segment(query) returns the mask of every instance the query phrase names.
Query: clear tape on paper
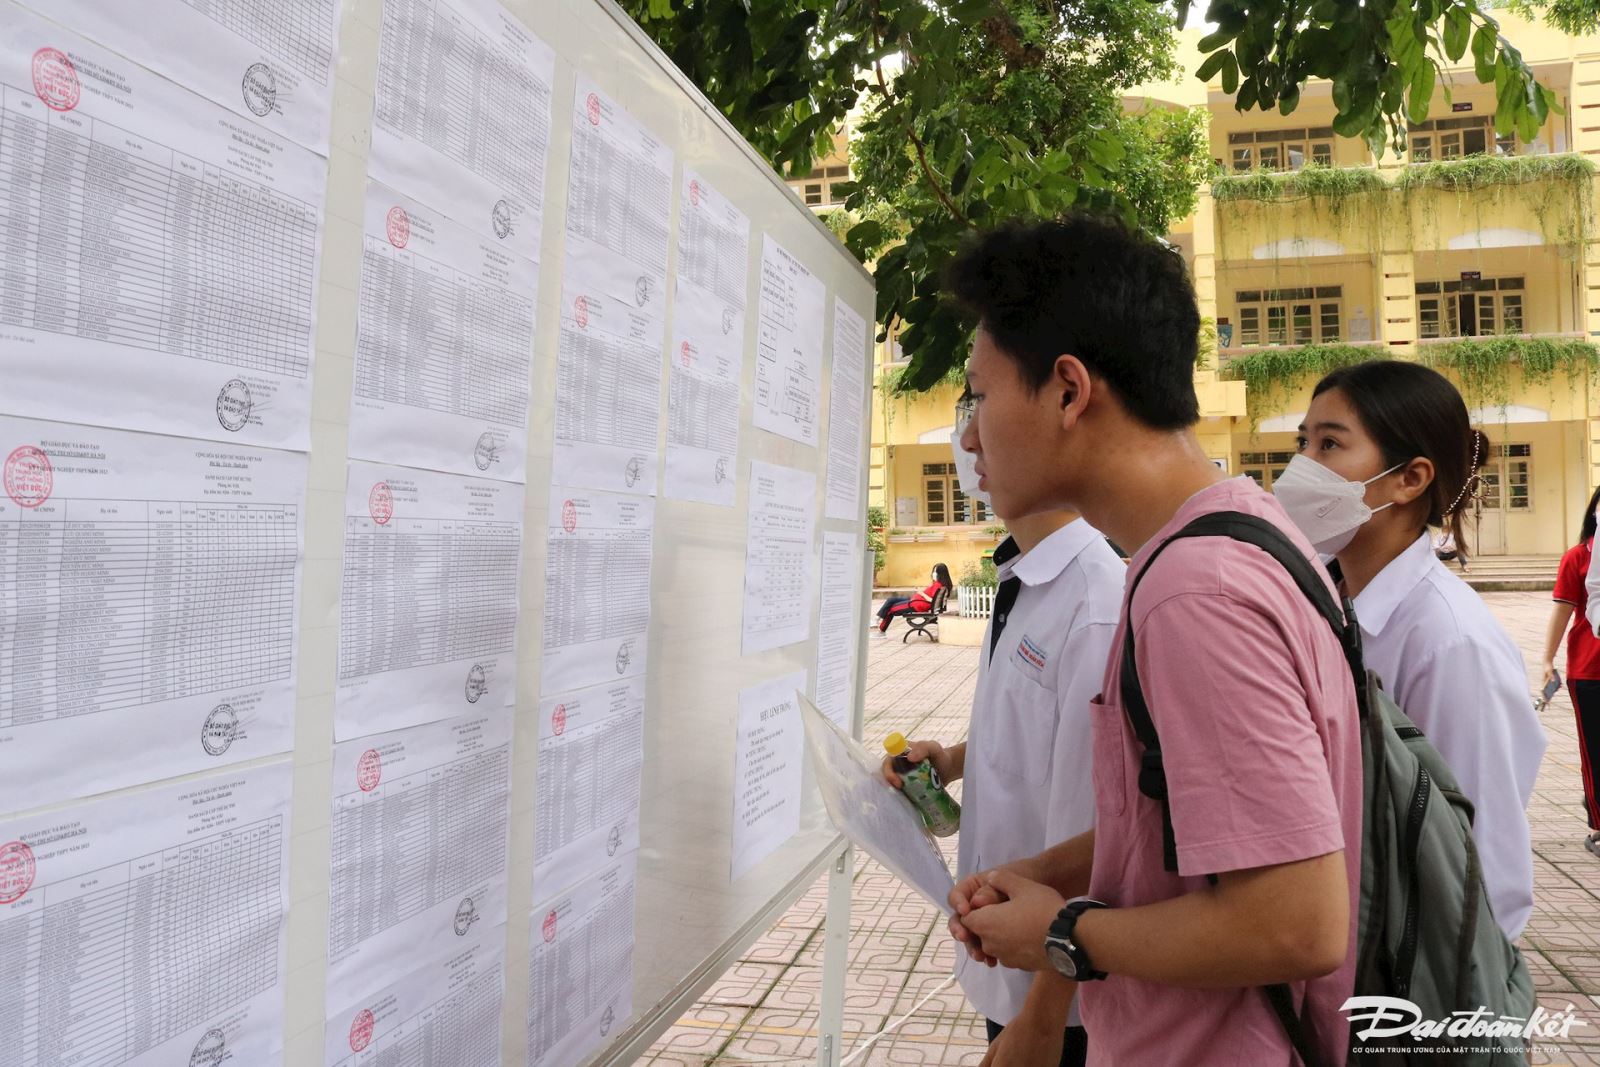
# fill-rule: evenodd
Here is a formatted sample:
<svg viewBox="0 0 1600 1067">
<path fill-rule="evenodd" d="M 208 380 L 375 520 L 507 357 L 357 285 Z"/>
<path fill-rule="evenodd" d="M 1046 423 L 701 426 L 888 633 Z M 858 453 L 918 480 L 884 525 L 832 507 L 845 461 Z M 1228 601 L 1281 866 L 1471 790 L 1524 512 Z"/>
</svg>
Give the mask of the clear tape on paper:
<svg viewBox="0 0 1600 1067">
<path fill-rule="evenodd" d="M 947 899 L 955 883 L 934 840 L 912 803 L 882 777 L 881 762 L 830 720 L 810 699 L 797 692 L 819 790 L 831 820 L 841 833 L 938 908 L 947 918 L 953 913 Z"/>
</svg>

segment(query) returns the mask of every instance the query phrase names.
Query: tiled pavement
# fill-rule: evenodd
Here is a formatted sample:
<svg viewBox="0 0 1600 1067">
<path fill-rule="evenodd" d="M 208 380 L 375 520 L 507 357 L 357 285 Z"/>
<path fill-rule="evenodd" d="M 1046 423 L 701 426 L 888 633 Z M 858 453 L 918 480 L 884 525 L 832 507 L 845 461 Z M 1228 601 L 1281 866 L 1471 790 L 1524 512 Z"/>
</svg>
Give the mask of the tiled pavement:
<svg viewBox="0 0 1600 1067">
<path fill-rule="evenodd" d="M 1585 851 L 1576 737 L 1571 705 L 1563 692 L 1543 714 L 1550 743 L 1530 807 L 1535 855 L 1536 909 L 1522 942 L 1544 1005 L 1555 1011 L 1572 1004 L 1590 1025 L 1576 1028 L 1569 1042 L 1539 1050 L 1535 1064 L 1600 1066 L 1600 861 Z M 821 954 L 827 878 L 814 885 L 639 1061 L 664 1067 L 815 1062 L 815 1025 L 821 1000 Z M 843 1044 L 846 1051 L 913 1008 L 950 973 L 954 951 L 937 913 L 876 864 L 858 855 L 853 900 Z M 870 641 L 865 736 L 871 740 L 896 729 L 910 736 L 957 740 L 964 736 L 977 673 L 978 651 L 972 648 L 891 641 Z M 983 1019 L 969 1009 L 957 986 L 950 986 L 856 1063 L 872 1065 L 977 1065 L 985 1052 Z M 1548 593 L 1489 594 L 1486 599 L 1523 651 L 1530 668 L 1530 689 L 1549 608 Z M 945 846 L 954 867 L 954 838 Z"/>
</svg>

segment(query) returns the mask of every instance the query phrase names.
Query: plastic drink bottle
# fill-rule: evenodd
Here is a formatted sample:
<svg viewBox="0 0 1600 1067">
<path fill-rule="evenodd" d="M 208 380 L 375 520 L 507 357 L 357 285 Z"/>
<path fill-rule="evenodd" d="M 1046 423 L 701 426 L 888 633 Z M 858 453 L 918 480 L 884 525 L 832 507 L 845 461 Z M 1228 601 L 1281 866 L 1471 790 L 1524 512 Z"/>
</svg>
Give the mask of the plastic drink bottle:
<svg viewBox="0 0 1600 1067">
<path fill-rule="evenodd" d="M 930 760 L 913 763 L 905 756 L 909 746 L 903 735 L 897 732 L 889 735 L 884 742 L 884 749 L 893 758 L 892 767 L 902 780 L 902 790 L 917 809 L 929 831 L 936 837 L 946 837 L 956 833 L 959 828 L 960 806 L 947 792 Z"/>
</svg>

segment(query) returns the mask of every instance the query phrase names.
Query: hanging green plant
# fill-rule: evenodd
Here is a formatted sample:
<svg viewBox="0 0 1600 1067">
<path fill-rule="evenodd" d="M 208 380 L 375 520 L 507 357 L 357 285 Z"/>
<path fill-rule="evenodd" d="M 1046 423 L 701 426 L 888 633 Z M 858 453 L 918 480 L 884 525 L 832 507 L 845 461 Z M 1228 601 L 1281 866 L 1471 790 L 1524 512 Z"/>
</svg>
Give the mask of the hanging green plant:
<svg viewBox="0 0 1600 1067">
<path fill-rule="evenodd" d="M 1382 351 L 1369 346 L 1343 343 L 1264 348 L 1232 358 L 1221 369 L 1222 379 L 1246 382 L 1246 406 L 1251 432 L 1256 432 L 1263 415 L 1279 408 L 1303 385 L 1317 380 L 1336 369 L 1382 357 Z"/>
<path fill-rule="evenodd" d="M 1386 186 L 1378 171 L 1369 167 L 1335 167 L 1308 163 L 1297 171 L 1254 171 L 1236 174 L 1221 175 L 1214 179 L 1211 190 L 1213 198 L 1220 203 L 1244 201 L 1275 202 L 1315 200 L 1334 201 L 1381 192 Z"/>
<path fill-rule="evenodd" d="M 1504 411 L 1514 396 L 1512 367 L 1520 367 L 1523 384 L 1553 386 L 1556 374 L 1561 371 L 1569 384 L 1587 383 L 1600 365 L 1600 347 L 1580 339 L 1507 336 L 1455 340 L 1423 346 L 1422 362 L 1453 376 L 1470 408 L 1497 407 Z"/>
<path fill-rule="evenodd" d="M 1399 170 L 1389 182 L 1372 166 L 1346 167 L 1307 165 L 1297 171 L 1260 171 L 1217 175 L 1211 186 L 1212 197 L 1231 218 L 1222 220 L 1217 233 L 1221 260 L 1231 259 L 1227 241 L 1232 224 L 1266 216 L 1285 221 L 1294 217 L 1273 210 L 1277 204 L 1304 203 L 1336 222 L 1358 209 L 1357 229 L 1374 251 L 1381 235 L 1403 224 L 1411 251 L 1417 248 L 1416 220 L 1422 216 L 1424 229 L 1436 232 L 1441 218 L 1438 196 L 1425 194 L 1456 193 L 1459 206 L 1471 208 L 1482 228 L 1486 209 L 1492 217 L 1513 198 L 1525 204 L 1536 216 L 1544 239 L 1574 255 L 1594 229 L 1593 179 L 1598 171 L 1594 162 L 1576 154 L 1523 156 L 1480 155 L 1409 165 Z"/>
</svg>

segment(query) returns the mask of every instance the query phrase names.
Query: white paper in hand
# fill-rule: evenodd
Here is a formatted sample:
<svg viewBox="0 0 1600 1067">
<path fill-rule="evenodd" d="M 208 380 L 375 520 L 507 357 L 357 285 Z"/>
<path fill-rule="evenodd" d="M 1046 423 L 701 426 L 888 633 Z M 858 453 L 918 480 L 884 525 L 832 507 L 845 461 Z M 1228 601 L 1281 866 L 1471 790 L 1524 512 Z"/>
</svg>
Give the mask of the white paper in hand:
<svg viewBox="0 0 1600 1067">
<path fill-rule="evenodd" d="M 947 898 L 955 883 L 932 835 L 926 829 L 913 803 L 883 778 L 880 759 L 874 757 L 836 725 L 803 693 L 797 693 L 818 785 L 831 821 L 844 835 L 940 909 L 947 917 L 952 913 Z"/>
</svg>

